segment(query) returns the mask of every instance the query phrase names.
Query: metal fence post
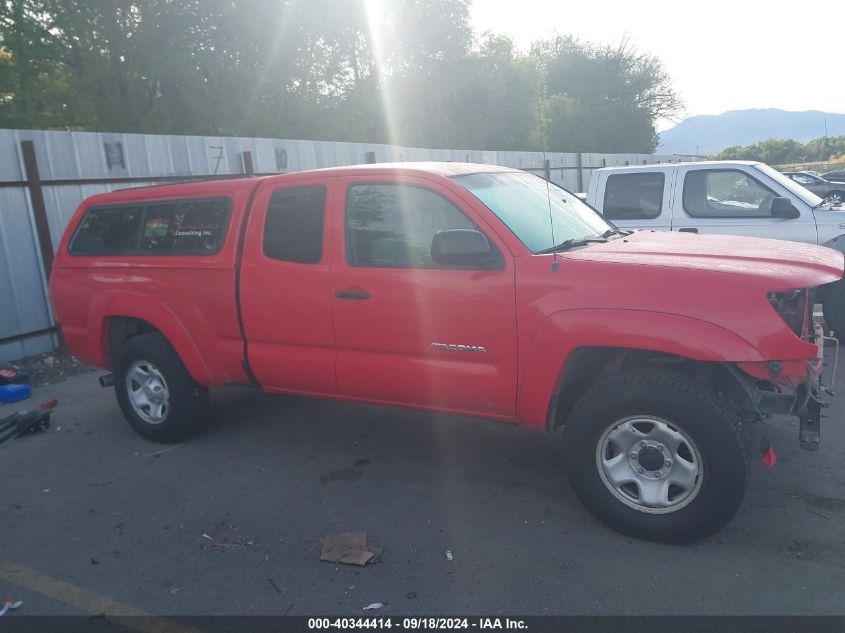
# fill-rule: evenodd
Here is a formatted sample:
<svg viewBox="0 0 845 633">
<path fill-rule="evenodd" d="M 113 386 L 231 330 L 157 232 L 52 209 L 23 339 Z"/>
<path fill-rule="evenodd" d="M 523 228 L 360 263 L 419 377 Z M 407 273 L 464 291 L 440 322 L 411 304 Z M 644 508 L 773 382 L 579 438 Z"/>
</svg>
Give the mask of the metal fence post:
<svg viewBox="0 0 845 633">
<path fill-rule="evenodd" d="M 544 176 L 546 180 L 550 181 L 551 179 L 551 174 L 550 159 L 545 159 L 544 162 Z"/>
<path fill-rule="evenodd" d="M 251 177 L 255 175 L 253 160 L 251 151 L 247 150 L 242 152 L 242 156 L 244 171 L 244 175 Z"/>
<path fill-rule="evenodd" d="M 577 182 L 577 192 L 583 192 L 583 162 L 582 153 L 576 153 Z"/>
<path fill-rule="evenodd" d="M 33 141 L 25 140 L 20 142 L 25 171 L 27 185 L 29 192 L 40 251 L 45 274 L 48 279 L 51 273 L 54 253 L 40 176 Z"/>
<path fill-rule="evenodd" d="M 376 162 L 376 152 L 374 151 L 368 151 L 370 152 L 366 152 L 366 163 L 369 164 L 375 164 Z"/>
</svg>

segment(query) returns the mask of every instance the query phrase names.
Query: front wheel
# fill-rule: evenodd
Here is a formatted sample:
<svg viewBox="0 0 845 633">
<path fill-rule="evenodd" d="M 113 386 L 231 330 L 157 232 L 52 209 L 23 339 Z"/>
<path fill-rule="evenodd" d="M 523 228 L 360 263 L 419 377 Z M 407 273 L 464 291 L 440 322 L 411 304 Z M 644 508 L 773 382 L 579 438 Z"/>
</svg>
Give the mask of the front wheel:
<svg viewBox="0 0 845 633">
<path fill-rule="evenodd" d="M 635 537 L 666 543 L 691 542 L 713 534 L 727 524 L 739 508 L 747 486 L 750 458 L 738 425 L 721 404 L 718 395 L 702 384 L 681 374 L 658 370 L 637 370 L 616 375 L 597 384 L 580 399 L 567 421 L 565 431 L 567 472 L 574 491 L 592 513 L 615 530 Z"/>
<path fill-rule="evenodd" d="M 841 204 L 845 203 L 845 192 L 837 190 L 829 193 L 826 198 L 827 201 L 833 204 Z"/>
<path fill-rule="evenodd" d="M 838 337 L 845 335 L 845 287 L 842 282 L 838 282 L 833 286 L 828 289 L 827 295 L 822 304 L 824 321 L 829 332 Z"/>
<path fill-rule="evenodd" d="M 207 414 L 209 403 L 208 390 L 194 382 L 175 351 L 164 337 L 157 333 L 148 333 L 131 338 L 124 342 L 119 350 L 115 371 L 115 389 L 118 402 L 124 416 L 137 433 L 149 440 L 162 443 L 173 443 L 181 441 L 196 432 L 201 426 Z"/>
</svg>

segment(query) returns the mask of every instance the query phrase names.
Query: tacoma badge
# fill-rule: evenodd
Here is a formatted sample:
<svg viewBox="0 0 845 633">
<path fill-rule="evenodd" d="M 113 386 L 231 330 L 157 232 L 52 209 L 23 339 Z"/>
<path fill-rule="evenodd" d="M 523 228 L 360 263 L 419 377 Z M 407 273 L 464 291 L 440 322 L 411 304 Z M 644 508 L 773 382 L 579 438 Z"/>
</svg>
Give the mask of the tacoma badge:
<svg viewBox="0 0 845 633">
<path fill-rule="evenodd" d="M 447 351 L 472 352 L 475 353 L 486 353 L 486 349 L 482 346 L 464 345 L 437 343 L 431 343 L 431 347 L 438 350 Z"/>
</svg>

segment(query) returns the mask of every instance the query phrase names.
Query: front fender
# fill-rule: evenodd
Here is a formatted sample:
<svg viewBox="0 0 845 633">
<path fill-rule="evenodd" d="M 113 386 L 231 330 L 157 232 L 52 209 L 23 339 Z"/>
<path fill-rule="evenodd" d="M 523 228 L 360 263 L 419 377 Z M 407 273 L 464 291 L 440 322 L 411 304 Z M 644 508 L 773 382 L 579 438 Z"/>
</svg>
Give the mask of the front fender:
<svg viewBox="0 0 845 633">
<path fill-rule="evenodd" d="M 146 294 L 127 292 L 111 292 L 97 295 L 93 300 L 88 315 L 88 349 L 96 351 L 95 364 L 105 367 L 109 366 L 108 319 L 112 317 L 130 317 L 145 321 L 160 331 L 175 350 L 193 379 L 202 385 L 211 386 L 217 382 L 214 376 L 186 326 L 167 305 Z"/>
<path fill-rule="evenodd" d="M 529 347 L 522 369 L 518 397 L 518 417 L 522 423 L 540 429 L 546 428 L 547 418 L 550 403 L 560 388 L 563 368 L 571 353 L 579 347 L 614 347 L 667 353 L 701 361 L 739 362 L 763 360 L 762 354 L 750 342 L 731 331 L 710 322 L 675 314 L 636 310 L 602 309 L 577 309 L 562 311 L 549 315 L 538 328 Z"/>
</svg>

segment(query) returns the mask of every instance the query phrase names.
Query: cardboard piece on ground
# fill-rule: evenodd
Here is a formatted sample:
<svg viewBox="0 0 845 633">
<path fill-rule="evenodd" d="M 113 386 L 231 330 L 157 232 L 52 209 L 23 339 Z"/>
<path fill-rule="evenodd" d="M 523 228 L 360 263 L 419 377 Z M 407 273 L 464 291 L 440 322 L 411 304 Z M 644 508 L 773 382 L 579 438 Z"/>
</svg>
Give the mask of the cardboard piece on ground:
<svg viewBox="0 0 845 633">
<path fill-rule="evenodd" d="M 372 561 L 382 553 L 382 548 L 367 546 L 367 532 L 345 532 L 326 535 L 321 539 L 322 546 L 320 560 L 328 562 L 350 564 L 362 566 Z"/>
</svg>

